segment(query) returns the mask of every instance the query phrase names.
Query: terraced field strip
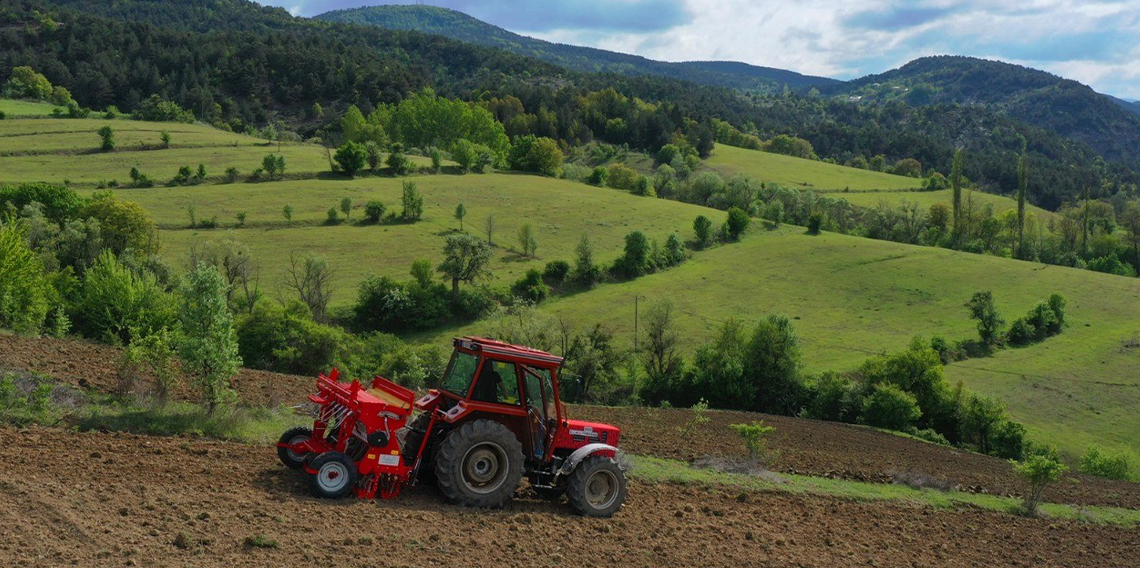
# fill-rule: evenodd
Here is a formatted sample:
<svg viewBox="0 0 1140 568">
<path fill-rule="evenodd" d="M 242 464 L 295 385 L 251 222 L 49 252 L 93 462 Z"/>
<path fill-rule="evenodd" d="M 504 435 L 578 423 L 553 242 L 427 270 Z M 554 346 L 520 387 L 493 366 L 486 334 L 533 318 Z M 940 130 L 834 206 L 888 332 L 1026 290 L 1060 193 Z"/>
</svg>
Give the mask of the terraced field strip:
<svg viewBox="0 0 1140 568">
<path fill-rule="evenodd" d="M 743 174 L 760 181 L 774 183 L 798 189 L 827 190 L 839 190 L 848 189 L 852 191 L 870 190 L 881 191 L 912 190 L 921 188 L 922 180 L 806 159 L 717 144 L 711 156 L 704 162 L 705 166 L 727 177 L 736 174 Z"/>
</svg>

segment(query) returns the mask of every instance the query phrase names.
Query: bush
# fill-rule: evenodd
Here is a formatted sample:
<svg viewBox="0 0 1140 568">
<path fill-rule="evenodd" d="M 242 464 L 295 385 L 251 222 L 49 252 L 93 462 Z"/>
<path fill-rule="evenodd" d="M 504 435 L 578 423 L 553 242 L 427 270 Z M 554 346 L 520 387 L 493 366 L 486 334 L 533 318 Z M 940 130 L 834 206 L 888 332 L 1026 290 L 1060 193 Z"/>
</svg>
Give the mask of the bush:
<svg viewBox="0 0 1140 568">
<path fill-rule="evenodd" d="M 731 207 L 727 213 L 727 218 L 725 223 L 726 233 L 731 240 L 738 240 L 739 238 L 748 227 L 750 223 L 750 218 L 747 212 L 738 207 Z"/>
<path fill-rule="evenodd" d="M 823 221 L 823 215 L 818 212 L 814 212 L 809 215 L 807 226 L 809 235 L 818 235 L 820 234 Z"/>
<path fill-rule="evenodd" d="M 175 302 L 161 287 L 151 273 L 136 274 L 119 262 L 111 252 L 105 248 L 92 267 L 87 270 L 72 307 L 71 318 L 80 334 L 91 339 L 122 344 L 129 344 L 139 337 L 152 334 L 165 327 L 172 327 L 177 317 Z"/>
<path fill-rule="evenodd" d="M 414 182 L 404 181 L 402 188 L 402 196 L 401 198 L 403 210 L 400 217 L 407 222 L 414 222 L 422 219 L 424 201 L 422 196 L 418 191 Z"/>
<path fill-rule="evenodd" d="M 50 287 L 44 275 L 43 263 L 30 248 L 23 232 L 11 224 L 0 224 L 0 327 L 10 328 L 20 333 L 35 333 L 39 331 L 47 315 L 49 304 Z"/>
<path fill-rule="evenodd" d="M 293 302 L 283 307 L 267 302 L 260 302 L 252 313 L 240 319 L 236 326 L 239 353 L 246 366 L 279 372 L 311 376 L 341 364 L 347 349 L 351 346 L 352 338 L 344 331 L 315 322 L 309 309 L 301 302 Z"/>
<path fill-rule="evenodd" d="M 358 143 L 349 141 L 340 146 L 334 155 L 334 159 L 344 173 L 350 176 L 353 176 L 364 167 L 367 157 L 367 152 L 364 146 Z"/>
<path fill-rule="evenodd" d="M 586 182 L 591 185 L 598 186 L 602 186 L 606 185 L 609 171 L 604 167 L 598 166 L 594 168 L 586 179 Z"/>
<path fill-rule="evenodd" d="M 544 300 L 549 293 L 549 288 L 543 280 L 542 274 L 537 269 L 533 269 L 528 270 L 524 277 L 512 284 L 511 289 L 512 294 L 518 297 L 533 303 L 538 303 Z"/>
<path fill-rule="evenodd" d="M 413 165 L 411 161 L 403 152 L 402 146 L 398 144 L 393 144 L 389 154 L 385 161 L 386 165 L 391 169 L 393 175 L 399 176 L 403 176 L 408 174 L 412 171 Z"/>
<path fill-rule="evenodd" d="M 1037 331 L 1034 325 L 1023 318 L 1019 318 L 1012 323 L 1007 335 L 1008 340 L 1011 344 L 1020 346 L 1029 344 L 1037 338 Z"/>
<path fill-rule="evenodd" d="M 1024 504 L 1025 512 L 1030 515 L 1036 515 L 1038 506 L 1042 499 L 1045 489 L 1052 483 L 1058 481 L 1067 468 L 1051 456 L 1041 454 L 1032 456 L 1024 462 L 1015 464 L 1014 471 L 1021 476 L 1028 486 L 1024 498 Z"/>
<path fill-rule="evenodd" d="M 987 345 L 991 345 L 997 340 L 1000 328 L 1004 322 L 994 305 L 992 293 L 988 291 L 980 291 L 975 293 L 967 304 L 972 317 L 978 321 L 977 327 L 981 341 Z"/>
<path fill-rule="evenodd" d="M 1043 340 L 1050 334 L 1048 330 L 1057 329 L 1057 317 L 1055 313 L 1048 303 L 1043 301 L 1038 303 L 1030 311 L 1025 319 L 1035 332 L 1035 339 Z"/>
<path fill-rule="evenodd" d="M 360 330 L 394 332 L 435 328 L 450 315 L 450 295 L 445 285 L 433 282 L 425 286 L 416 281 L 399 282 L 389 277 L 370 276 L 360 284 L 356 303 L 353 309 L 354 325 Z"/>
<path fill-rule="evenodd" d="M 120 200 L 111 192 L 98 192 L 92 196 L 80 213 L 83 218 L 93 218 L 99 221 L 104 244 L 118 255 L 129 251 L 146 255 L 157 253 L 159 245 L 156 228 L 148 213 L 136 203 Z"/>
<path fill-rule="evenodd" d="M 693 226 L 697 244 L 702 248 L 711 243 L 712 237 L 711 229 L 712 227 L 712 221 L 707 217 L 703 215 L 699 215 L 694 219 Z"/>
<path fill-rule="evenodd" d="M 634 231 L 626 235 L 625 242 L 624 254 L 616 260 L 613 269 L 616 274 L 628 278 L 634 278 L 644 274 L 651 270 L 651 261 L 649 241 L 641 231 Z"/>
<path fill-rule="evenodd" d="M 854 421 L 861 409 L 854 383 L 848 378 L 838 373 L 828 372 L 821 375 L 809 384 L 810 401 L 803 411 L 803 417 L 821 420 L 836 421 Z"/>
<path fill-rule="evenodd" d="M 545 281 L 553 285 L 560 285 L 565 281 L 570 271 L 570 266 L 568 262 L 560 260 L 555 260 L 547 263 L 543 271 L 542 275 Z"/>
<path fill-rule="evenodd" d="M 735 432 L 742 438 L 749 453 L 752 459 L 762 462 L 766 465 L 770 465 L 772 456 L 768 450 L 766 440 L 769 434 L 775 431 L 775 427 L 767 426 L 762 420 L 753 422 L 746 424 L 730 424 L 729 428 Z"/>
<path fill-rule="evenodd" d="M 893 384 L 885 383 L 880 383 L 873 386 L 872 391 L 864 398 L 860 422 L 873 426 L 900 431 L 904 431 L 910 428 L 922 415 L 916 398 Z"/>
<path fill-rule="evenodd" d="M 334 225 L 339 223 L 339 216 L 338 211 L 336 207 L 330 207 L 327 211 L 327 215 L 326 224 Z"/>
<path fill-rule="evenodd" d="M 238 372 L 242 364 L 233 323 L 233 316 L 228 307 L 225 294 L 227 283 L 216 267 L 201 263 L 189 272 L 180 289 L 181 302 L 178 307 L 180 315 L 181 329 L 178 344 L 178 353 L 184 370 L 194 378 L 200 397 L 207 407 L 208 413 L 213 414 L 218 406 L 236 399 L 236 394 L 230 386 L 230 381 Z"/>
<path fill-rule="evenodd" d="M 1063 328 L 1065 320 L 1065 310 L 1067 303 L 1064 297 L 1058 293 L 1052 293 L 1048 300 L 1048 303 L 1053 312 L 1055 318 L 1055 322 L 1048 330 L 1049 335 L 1054 335 L 1061 332 Z"/>
<path fill-rule="evenodd" d="M 616 162 L 608 165 L 607 184 L 611 188 L 626 190 L 634 190 L 640 176 L 637 171 L 621 163 Z"/>
<path fill-rule="evenodd" d="M 1109 455 L 1102 452 L 1098 446 L 1092 445 L 1087 448 L 1079 463 L 1079 471 L 1085 474 L 1117 480 L 1127 480 L 1131 478 L 1132 472 L 1132 465 L 1126 456 L 1122 454 Z"/>
<path fill-rule="evenodd" d="M 61 222 L 76 216 L 84 204 L 84 199 L 71 189 L 63 185 L 44 183 L 27 183 L 0 187 L 0 210 L 11 208 L 21 212 L 24 207 L 34 202 L 41 204 L 44 215 L 53 221 Z"/>
<path fill-rule="evenodd" d="M 190 123 L 194 121 L 194 117 L 191 112 L 182 108 L 176 103 L 164 100 L 157 94 L 141 102 L 132 114 L 132 118 L 138 120 L 162 122 L 177 122 Z"/>
<path fill-rule="evenodd" d="M 366 220 L 371 223 L 375 224 L 380 222 L 384 214 L 386 208 L 384 204 L 377 200 L 368 201 L 364 207 Z"/>
<path fill-rule="evenodd" d="M 528 135 L 517 138 L 509 151 L 508 162 L 511 168 L 517 170 L 534 172 L 553 177 L 558 177 L 563 160 L 563 155 L 556 141 L 550 138 Z"/>
</svg>

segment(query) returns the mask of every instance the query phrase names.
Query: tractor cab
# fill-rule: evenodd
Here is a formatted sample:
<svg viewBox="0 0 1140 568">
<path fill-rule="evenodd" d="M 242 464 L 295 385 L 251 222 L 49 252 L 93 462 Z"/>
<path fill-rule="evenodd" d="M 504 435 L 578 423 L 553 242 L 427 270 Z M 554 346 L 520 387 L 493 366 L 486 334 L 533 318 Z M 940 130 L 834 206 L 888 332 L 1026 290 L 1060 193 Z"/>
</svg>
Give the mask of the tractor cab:
<svg viewBox="0 0 1140 568">
<path fill-rule="evenodd" d="M 512 498 L 524 474 L 539 495 L 567 497 L 575 511 L 588 516 L 610 516 L 624 504 L 626 490 L 624 467 L 618 460 L 619 429 L 610 425 L 571 420 L 560 398 L 559 375 L 564 359 L 543 351 L 478 337 L 455 338 L 454 351 L 439 385 L 413 403 L 420 414 L 404 426 L 411 413 L 410 392 L 378 376 L 367 390 L 357 382 L 344 386 L 323 377 L 317 382 L 322 392 L 309 398 L 320 407 L 313 429 L 294 429 L 284 433 L 277 447 L 283 463 L 311 474 L 314 489 L 321 496 L 339 496 L 350 491 L 345 485 L 356 484 L 358 497 L 395 496 L 402 485 L 433 477 L 441 491 L 453 502 L 474 507 L 499 507 Z M 357 442 L 347 443 L 343 432 L 351 429 Z"/>
</svg>

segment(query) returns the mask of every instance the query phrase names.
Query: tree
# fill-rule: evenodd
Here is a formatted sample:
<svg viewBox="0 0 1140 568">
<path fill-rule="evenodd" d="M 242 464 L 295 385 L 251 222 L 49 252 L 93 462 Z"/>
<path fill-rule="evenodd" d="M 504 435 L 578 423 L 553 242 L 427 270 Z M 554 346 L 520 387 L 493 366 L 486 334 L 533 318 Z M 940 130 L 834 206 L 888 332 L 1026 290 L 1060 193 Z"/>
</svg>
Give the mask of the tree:
<svg viewBox="0 0 1140 568">
<path fill-rule="evenodd" d="M 914 396 L 895 385 L 887 383 L 881 383 L 874 385 L 871 393 L 863 400 L 862 411 L 860 418 L 861 422 L 869 425 L 899 431 L 906 431 L 921 415 L 920 408 Z"/>
<path fill-rule="evenodd" d="M 45 100 L 51 95 L 53 87 L 48 79 L 43 75 L 35 71 L 32 67 L 26 66 L 13 67 L 10 76 L 2 90 L 3 96 L 10 98 L 27 98 L 39 100 Z"/>
<path fill-rule="evenodd" d="M 160 134 L 160 140 L 163 148 L 169 148 L 171 141 L 171 134 L 167 131 L 163 130 Z"/>
<path fill-rule="evenodd" d="M 920 162 L 913 158 L 905 158 L 898 161 L 892 169 L 892 174 L 918 178 L 922 177 L 922 166 Z"/>
<path fill-rule="evenodd" d="M 331 283 L 335 274 L 325 258 L 309 254 L 299 257 L 295 252 L 291 252 L 287 269 L 283 279 L 285 287 L 295 292 L 299 300 L 308 307 L 314 319 L 319 322 L 325 323 L 327 310 L 333 291 Z"/>
<path fill-rule="evenodd" d="M 200 393 L 209 413 L 213 413 L 218 406 L 236 397 L 229 384 L 240 368 L 242 361 L 238 351 L 238 345 L 232 315 L 225 301 L 226 284 L 216 268 L 201 263 L 188 274 L 182 289 L 181 322 L 182 337 L 179 342 L 179 356 L 185 371 L 195 377 Z"/>
<path fill-rule="evenodd" d="M 472 235 L 465 233 L 448 235 L 444 249 L 445 260 L 440 264 L 437 270 L 452 280 L 452 301 L 459 301 L 459 282 L 473 282 L 490 276 L 490 263 L 492 256 L 492 249 L 486 242 Z"/>
<path fill-rule="evenodd" d="M 80 214 L 82 218 L 95 218 L 99 223 L 103 241 L 117 256 L 129 250 L 146 255 L 157 253 L 159 244 L 156 228 L 148 213 L 136 203 L 119 199 L 110 191 L 93 194 Z"/>
<path fill-rule="evenodd" d="M 379 145 L 374 141 L 370 140 L 364 143 L 367 156 L 366 161 L 370 170 L 376 171 L 379 165 L 381 157 L 381 150 Z"/>
<path fill-rule="evenodd" d="M 43 263 L 28 244 L 25 231 L 12 223 L 0 222 L 0 327 L 13 329 L 19 333 L 33 334 L 38 332 L 46 317 L 49 309 L 49 297 L 50 287 L 45 277 Z"/>
<path fill-rule="evenodd" d="M 1017 171 L 1018 181 L 1017 206 L 1017 233 L 1016 256 L 1018 258 L 1025 259 L 1024 240 L 1026 197 L 1028 185 L 1028 157 L 1024 151 L 1019 158 Z"/>
<path fill-rule="evenodd" d="M 389 154 L 386 160 L 386 164 L 392 171 L 393 175 L 402 176 L 409 174 L 412 169 L 412 162 L 403 152 L 403 147 L 399 144 L 392 144 Z"/>
<path fill-rule="evenodd" d="M 337 163 L 342 171 L 351 177 L 364 167 L 367 157 L 367 151 L 363 145 L 355 142 L 349 141 L 340 146 L 334 155 L 334 159 Z"/>
<path fill-rule="evenodd" d="M 277 167 L 277 160 L 274 154 L 268 154 L 263 157 L 262 168 L 270 178 L 276 177 L 278 172 Z"/>
<path fill-rule="evenodd" d="M 488 214 L 484 224 L 485 231 L 487 235 L 487 242 L 490 246 L 494 247 L 493 236 L 495 225 L 495 219 L 494 214 Z"/>
<path fill-rule="evenodd" d="M 405 181 L 402 185 L 402 195 L 401 200 L 403 209 L 400 217 L 407 222 L 416 222 L 422 218 L 424 202 L 423 197 L 418 191 L 415 182 Z"/>
<path fill-rule="evenodd" d="M 624 255 L 615 261 L 614 270 L 620 275 L 629 278 L 634 278 L 644 274 L 652 268 L 651 264 L 650 245 L 646 236 L 640 231 L 633 231 L 625 236 Z"/>
<path fill-rule="evenodd" d="M 693 228 L 698 246 L 705 247 L 711 242 L 711 233 L 712 221 L 707 217 L 703 215 L 699 215 L 694 219 Z"/>
<path fill-rule="evenodd" d="M 1024 498 L 1024 505 L 1026 513 L 1030 515 L 1036 515 L 1045 490 L 1051 484 L 1059 480 L 1067 469 L 1065 465 L 1057 461 L 1055 457 L 1049 455 L 1037 454 L 1023 462 L 1015 465 L 1014 469 L 1028 485 Z"/>
<path fill-rule="evenodd" d="M 1131 245 L 1133 250 L 1133 261 L 1136 265 L 1137 271 L 1140 272 L 1140 200 L 1130 200 L 1125 206 L 1119 218 L 1121 224 L 1128 232 L 1128 241 Z"/>
<path fill-rule="evenodd" d="M 992 345 L 1000 335 L 1000 328 L 1005 322 L 995 308 L 992 293 L 988 291 L 980 291 L 975 293 L 967 304 L 972 318 L 978 320 L 977 326 L 981 339 L 985 345 Z"/>
<path fill-rule="evenodd" d="M 113 151 L 115 147 L 114 130 L 109 126 L 104 126 L 98 130 L 98 133 L 101 138 L 101 150 L 106 152 Z"/>
<path fill-rule="evenodd" d="M 553 177 L 558 177 L 564 157 L 556 141 L 550 138 L 528 135 L 518 139 L 510 151 L 508 160 L 512 169 L 534 172 Z"/>
<path fill-rule="evenodd" d="M 528 223 L 524 223 L 520 228 L 518 232 L 518 240 L 524 256 L 530 257 L 534 257 L 537 247 L 537 240 L 532 225 Z"/>
<path fill-rule="evenodd" d="M 646 382 L 642 390 L 642 398 L 654 404 L 668 399 L 682 375 L 683 362 L 678 349 L 679 338 L 676 329 L 672 303 L 665 300 L 652 303 L 646 311 L 644 319 L 646 332 L 645 341 L 638 355 L 646 373 Z"/>
<path fill-rule="evenodd" d="M 287 222 L 291 222 L 293 213 L 293 206 L 286 204 L 282 210 L 283 215 Z"/>
<path fill-rule="evenodd" d="M 726 233 L 731 240 L 738 240 L 741 235 L 748 227 L 750 223 L 750 218 L 747 212 L 738 207 L 731 207 L 727 213 L 727 218 L 725 223 Z"/>
<path fill-rule="evenodd" d="M 578 386 L 576 400 L 580 402 L 592 400 L 591 396 L 596 388 L 613 382 L 617 374 L 618 365 L 625 359 L 624 354 L 614 345 L 612 332 L 600 324 L 596 324 L 587 334 L 574 336 L 566 355 L 566 377 L 571 380 L 576 380 Z"/>
<path fill-rule="evenodd" d="M 466 209 L 463 203 L 459 203 L 456 208 L 454 213 L 454 217 L 459 221 L 460 225 L 460 231 L 463 232 L 463 221 L 466 215 Z"/>
<path fill-rule="evenodd" d="M 345 216 L 346 220 L 350 218 L 351 211 L 353 206 L 351 198 L 346 197 L 341 199 L 340 206 L 340 210 Z"/>
<path fill-rule="evenodd" d="M 594 262 L 592 248 L 587 234 L 583 233 L 575 250 L 575 264 L 570 276 L 571 279 L 579 284 L 587 287 L 591 286 L 598 280 L 599 274 L 599 270 Z"/>
<path fill-rule="evenodd" d="M 799 379 L 802 357 L 798 336 L 790 320 L 783 316 L 771 315 L 758 323 L 746 346 L 743 358 L 745 375 L 755 390 L 756 398 L 752 403 L 754 409 L 766 412 L 786 414 L 796 414 L 803 399 L 803 387 Z"/>
<path fill-rule="evenodd" d="M 199 164 L 195 176 L 197 180 L 202 181 L 207 177 L 207 172 L 204 164 Z"/>
<path fill-rule="evenodd" d="M 369 200 L 365 206 L 365 211 L 366 219 L 371 223 L 379 223 L 384 213 L 386 208 L 384 204 L 377 200 Z"/>
<path fill-rule="evenodd" d="M 954 154 L 950 179 L 952 192 L 953 224 L 954 237 L 956 245 L 960 243 L 964 235 L 963 230 L 964 217 L 962 207 L 962 171 L 964 164 L 964 155 L 963 150 L 959 149 Z"/>
</svg>

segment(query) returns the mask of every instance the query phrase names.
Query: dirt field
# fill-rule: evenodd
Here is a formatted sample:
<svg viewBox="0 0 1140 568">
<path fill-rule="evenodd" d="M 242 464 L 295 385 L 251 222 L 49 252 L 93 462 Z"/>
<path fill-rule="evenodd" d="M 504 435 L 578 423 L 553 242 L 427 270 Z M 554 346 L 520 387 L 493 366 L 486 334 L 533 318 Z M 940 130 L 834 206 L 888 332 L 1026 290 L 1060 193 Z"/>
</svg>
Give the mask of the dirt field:
<svg viewBox="0 0 1140 568">
<path fill-rule="evenodd" d="M 874 482 L 890 482 L 893 472 L 928 475 L 947 480 L 961 490 L 1016 496 L 1022 487 L 1007 461 L 931 444 L 850 425 L 752 413 L 709 411 L 710 423 L 693 429 L 686 439 L 678 430 L 691 416 L 691 411 L 638 408 L 618 408 L 571 405 L 572 417 L 616 424 L 623 429 L 622 447 L 630 453 L 685 460 L 708 456 L 741 456 L 746 450 L 727 425 L 761 419 L 777 428 L 770 446 L 779 454 L 772 470 Z M 43 372 L 72 385 L 104 391 L 114 388 L 119 350 L 112 347 L 73 340 L 34 339 L 0 335 L 0 367 Z M 1048 490 L 1046 499 L 1053 502 L 1140 508 L 1140 485 L 1072 474 Z M 313 378 L 244 369 L 234 383 L 244 399 L 254 404 L 296 403 L 303 400 L 312 387 Z"/>
<path fill-rule="evenodd" d="M 377 566 L 857 566 L 1131 566 L 1140 560 L 1140 531 L 1080 523 L 1029 519 L 974 510 L 944 511 L 898 504 L 852 502 L 774 493 L 739 494 L 713 488 L 633 484 L 628 506 L 611 520 L 583 519 L 569 515 L 567 506 L 529 498 L 518 499 L 501 511 L 479 512 L 448 506 L 430 489 L 418 489 L 393 501 L 323 501 L 310 498 L 299 474 L 279 465 L 271 448 L 123 434 L 69 433 L 61 430 L 0 428 L 0 516 L 0 558 L 15 566 Z M 249 546 L 245 540 L 260 534 L 278 544 L 274 549 Z"/>
</svg>

